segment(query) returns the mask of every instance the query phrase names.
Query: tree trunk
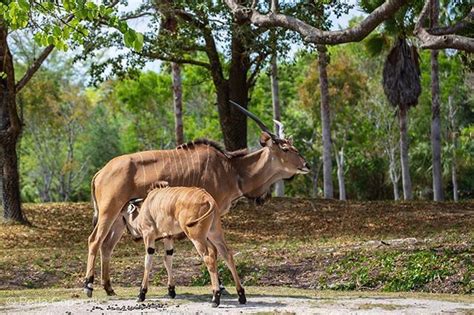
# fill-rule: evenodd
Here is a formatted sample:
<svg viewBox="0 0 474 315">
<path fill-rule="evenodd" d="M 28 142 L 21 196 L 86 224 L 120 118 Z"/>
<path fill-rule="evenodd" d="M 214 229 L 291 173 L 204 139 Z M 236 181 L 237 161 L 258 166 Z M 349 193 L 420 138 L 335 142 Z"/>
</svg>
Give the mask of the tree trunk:
<svg viewBox="0 0 474 315">
<path fill-rule="evenodd" d="M 321 94 L 321 109 L 322 131 L 323 155 L 323 166 L 324 198 L 333 198 L 332 168 L 331 145 L 330 115 L 329 101 L 328 81 L 326 69 L 328 62 L 327 50 L 325 46 L 318 45 L 318 51 L 319 57 L 318 59 L 319 75 Z"/>
<path fill-rule="evenodd" d="M 2 191 L 4 214 L 5 220 L 11 220 L 26 224 L 26 220 L 23 215 L 21 207 L 19 179 L 16 145 L 20 135 L 21 130 L 21 126 L 16 107 L 16 100 L 13 59 L 8 46 L 7 37 L 8 31 L 3 20 L 0 19 L 0 74 L 0 91 L 1 95 L 0 106 L 0 170 L 2 178 Z"/>
<path fill-rule="evenodd" d="M 222 82 L 216 85 L 217 92 L 219 117 L 221 128 L 223 133 L 224 143 L 227 150 L 233 151 L 247 147 L 247 117 L 234 106 L 228 103 L 230 99 L 246 109 L 248 104 L 248 91 L 247 76 L 250 65 L 250 60 L 244 45 L 238 34 L 238 30 L 234 29 L 232 33 L 231 48 L 231 60 L 229 74 L 229 78 L 226 82 Z"/>
<path fill-rule="evenodd" d="M 183 119 L 182 116 L 182 91 L 181 70 L 181 66 L 175 62 L 171 63 L 172 75 L 173 97 L 174 104 L 175 122 L 175 130 L 176 144 L 179 145 L 184 143 Z"/>
<path fill-rule="evenodd" d="M 408 142 L 407 125 L 407 116 L 408 108 L 401 106 L 399 109 L 400 138 L 400 148 L 401 164 L 402 174 L 403 194 L 405 200 L 412 200 L 412 187 L 410 175 L 409 170 Z"/>
<path fill-rule="evenodd" d="M 458 202 L 459 198 L 458 192 L 457 175 L 457 166 L 456 161 L 453 156 L 452 166 L 451 167 L 452 176 L 453 194 L 453 200 L 454 202 Z"/>
<path fill-rule="evenodd" d="M 18 168 L 16 146 L 17 139 L 13 139 L 10 142 L 1 144 L 1 150 L 2 150 L 0 163 L 3 165 L 3 176 L 2 181 L 4 216 L 5 220 L 11 220 L 22 223 L 27 223 L 23 215 L 21 207 L 20 192 Z"/>
<path fill-rule="evenodd" d="M 336 153 L 337 171 L 339 190 L 339 200 L 346 200 L 345 182 L 344 177 L 344 155 L 343 146 L 340 151 Z"/>
<path fill-rule="evenodd" d="M 318 197 L 318 192 L 319 194 L 318 187 L 318 182 L 320 170 L 320 162 L 319 164 L 316 158 L 313 160 L 313 164 L 312 164 L 315 168 L 312 173 L 312 196 L 314 198 Z"/>
<path fill-rule="evenodd" d="M 433 187 L 433 201 L 443 201 L 442 177 L 441 156 L 441 134 L 440 111 L 440 98 L 439 75 L 438 50 L 431 50 L 431 83 L 432 105 L 431 139 L 432 149 L 432 165 Z M 431 15 L 431 27 L 435 27 L 438 23 L 439 7 L 439 0 L 432 0 L 431 7 L 432 10 Z"/>
<path fill-rule="evenodd" d="M 273 109 L 273 116 L 275 120 L 279 121 L 281 120 L 280 107 L 279 89 L 278 82 L 278 73 L 277 58 L 276 51 L 272 54 L 271 63 L 271 74 L 270 72 L 271 80 L 272 101 Z M 283 180 L 280 180 L 275 183 L 275 196 L 280 197 L 284 196 L 284 184 Z M 279 133 L 278 126 L 276 123 L 274 126 L 275 132 L 278 136 Z"/>
<path fill-rule="evenodd" d="M 400 199 L 399 190 L 398 186 L 399 176 L 397 173 L 396 165 L 395 148 L 390 148 L 389 157 L 389 173 L 391 181 L 393 186 L 394 200 L 398 200 Z"/>
<path fill-rule="evenodd" d="M 458 193 L 457 174 L 457 162 L 456 158 L 457 140 L 457 129 L 455 115 L 456 117 L 456 111 L 452 104 L 452 97 L 450 94 L 448 98 L 449 114 L 449 118 L 451 127 L 452 149 L 452 160 L 451 169 L 452 175 L 453 195 L 453 199 L 456 203 L 459 199 Z"/>
</svg>

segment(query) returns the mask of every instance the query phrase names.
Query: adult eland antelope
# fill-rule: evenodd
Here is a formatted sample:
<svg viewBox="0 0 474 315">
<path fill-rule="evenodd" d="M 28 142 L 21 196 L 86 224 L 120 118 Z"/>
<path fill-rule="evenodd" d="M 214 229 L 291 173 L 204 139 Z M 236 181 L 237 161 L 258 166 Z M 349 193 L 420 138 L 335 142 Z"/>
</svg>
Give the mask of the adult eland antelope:
<svg viewBox="0 0 474 315">
<path fill-rule="evenodd" d="M 309 168 L 305 160 L 299 153 L 290 140 L 284 138 L 283 134 L 275 135 L 253 114 L 233 102 L 237 107 L 256 122 L 263 131 L 260 139 L 261 149 L 250 154 L 246 150 L 227 152 L 214 142 L 206 140 L 195 141 L 178 147 L 173 150 L 160 150 L 140 152 L 117 157 L 108 162 L 94 177 L 91 184 L 91 193 L 94 206 L 94 228 L 88 240 L 88 255 L 85 288 L 88 297 L 92 296 L 95 259 L 100 248 L 102 283 L 108 295 L 114 295 L 110 280 L 110 260 L 113 249 L 121 237 L 126 226 L 120 214 L 131 200 L 145 197 L 149 189 L 157 182 L 166 181 L 171 186 L 200 187 L 205 189 L 217 202 L 219 217 L 227 213 L 233 201 L 242 196 L 257 199 L 266 193 L 272 184 L 281 179 L 291 178 L 297 174 L 305 174 L 309 172 Z M 233 263 L 232 254 L 229 250 L 221 233 L 221 220 L 213 219 L 208 236 L 229 267 Z M 167 254 L 172 254 L 172 250 L 167 250 Z"/>
<path fill-rule="evenodd" d="M 220 220 L 220 216 L 217 212 L 217 203 L 203 188 L 191 187 L 167 187 L 163 182 L 160 187 L 150 191 L 139 210 L 133 209 L 124 213 L 124 217 L 132 235 L 136 238 L 143 238 L 146 252 L 145 261 L 145 269 L 143 279 L 138 297 L 139 302 L 144 301 L 148 290 L 149 276 L 152 266 L 153 255 L 155 251 L 155 241 L 182 232 L 190 239 L 207 266 L 210 275 L 213 291 L 212 306 L 217 307 L 220 303 L 221 289 L 220 291 L 217 270 L 217 249 L 208 237 L 211 226 L 214 220 Z M 234 265 L 232 272 L 236 284 L 240 282 Z M 245 299 L 244 290 L 240 288 L 238 297 Z M 243 299 L 240 303 L 246 303 Z M 222 229 L 219 233 L 223 233 Z"/>
</svg>

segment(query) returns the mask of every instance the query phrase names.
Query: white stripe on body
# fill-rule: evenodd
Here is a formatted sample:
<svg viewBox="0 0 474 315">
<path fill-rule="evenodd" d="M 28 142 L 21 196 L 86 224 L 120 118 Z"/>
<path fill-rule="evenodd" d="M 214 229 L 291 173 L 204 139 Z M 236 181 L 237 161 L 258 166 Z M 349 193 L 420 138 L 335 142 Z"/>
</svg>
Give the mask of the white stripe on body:
<svg viewBox="0 0 474 315">
<path fill-rule="evenodd" d="M 178 164 L 177 164 L 178 162 L 176 158 L 175 159 L 175 154 L 174 150 L 169 150 L 169 154 L 172 154 L 173 156 L 173 157 L 172 161 L 174 166 L 176 170 L 175 172 L 175 176 L 174 176 L 171 178 L 178 177 Z M 176 181 L 176 186 L 178 186 L 178 184 Z"/>
<path fill-rule="evenodd" d="M 189 174 L 190 175 L 188 181 L 190 181 L 185 183 L 187 184 L 182 186 L 191 186 L 192 184 L 192 177 L 191 177 L 192 175 L 190 171 L 190 163 L 192 164 L 193 159 L 192 157 L 192 153 L 190 154 L 191 160 L 192 161 L 187 161 L 186 166 L 187 170 L 187 174 Z"/>
<path fill-rule="evenodd" d="M 207 171 L 210 158 L 210 147 L 211 146 L 207 145 L 207 158 L 206 165 L 204 171 L 204 175 L 205 175 Z"/>
<path fill-rule="evenodd" d="M 141 152 L 138 152 L 139 155 L 141 159 L 142 165 L 143 178 L 144 182 L 144 183 L 145 188 L 147 183 L 146 179 L 146 175 L 144 163 L 144 160 Z"/>
<path fill-rule="evenodd" d="M 198 160 L 197 168 L 195 170 L 196 175 L 197 179 L 195 186 L 198 187 L 199 187 L 200 179 L 200 174 L 201 176 L 200 169 L 200 154 L 196 149 L 197 157 L 197 162 Z"/>
<path fill-rule="evenodd" d="M 189 185 L 190 187 L 194 186 L 194 171 L 193 173 L 194 167 L 194 160 L 193 153 L 196 151 L 194 145 L 193 145 L 192 145 L 189 153 L 191 160 L 190 164 L 189 164 L 188 165 L 188 170 L 190 165 L 190 182 Z M 192 143 L 194 144 L 194 142 Z"/>
<path fill-rule="evenodd" d="M 178 186 L 185 186 L 184 166 L 183 165 L 180 153 L 179 154 L 178 149 L 176 149 L 176 153 L 178 156 L 180 162 L 181 170 L 181 176 L 183 177 L 183 181 L 181 185 Z"/>
</svg>

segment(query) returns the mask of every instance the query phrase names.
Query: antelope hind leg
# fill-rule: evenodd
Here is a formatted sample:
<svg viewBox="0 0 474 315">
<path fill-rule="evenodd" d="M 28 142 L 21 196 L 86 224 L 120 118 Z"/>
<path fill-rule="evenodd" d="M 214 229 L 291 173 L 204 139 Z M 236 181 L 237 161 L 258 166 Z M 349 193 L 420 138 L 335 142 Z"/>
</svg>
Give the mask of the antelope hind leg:
<svg viewBox="0 0 474 315">
<path fill-rule="evenodd" d="M 219 288 L 217 272 L 217 253 L 214 246 L 206 239 L 204 238 L 202 239 L 191 239 L 196 249 L 200 255 L 203 259 L 207 267 L 208 271 L 210 275 L 213 292 L 213 297 L 211 302 L 212 307 L 218 307 L 220 303 L 220 298 L 221 294 Z"/>
<path fill-rule="evenodd" d="M 174 299 L 176 296 L 175 285 L 175 281 L 173 275 L 173 271 L 172 267 L 174 248 L 173 249 L 174 242 L 172 238 L 166 238 L 162 240 L 164 244 L 165 253 L 163 261 L 167 272 L 168 280 L 167 284 L 168 286 L 168 295 L 169 297 Z"/>
<path fill-rule="evenodd" d="M 209 239 L 216 247 L 220 255 L 222 256 L 231 272 L 235 283 L 238 295 L 238 299 L 240 304 L 246 304 L 247 299 L 246 298 L 245 291 L 241 284 L 240 278 L 238 274 L 232 252 L 227 245 L 225 241 L 224 234 L 221 225 L 220 218 L 216 218 L 214 222 L 215 226 L 209 235 Z"/>
<path fill-rule="evenodd" d="M 111 217 L 109 213 L 109 217 L 104 215 L 100 216 L 97 223 L 88 239 L 88 258 L 87 263 L 86 278 L 84 286 L 84 290 L 88 297 L 92 297 L 93 286 L 94 278 L 94 274 L 95 260 L 98 252 L 107 236 L 110 229 L 116 218 Z"/>
<path fill-rule="evenodd" d="M 121 215 L 115 221 L 112 227 L 103 243 L 101 247 L 101 268 L 102 284 L 108 296 L 116 295 L 111 285 L 110 276 L 110 261 L 112 254 L 113 250 L 121 238 L 126 227 Z"/>
</svg>

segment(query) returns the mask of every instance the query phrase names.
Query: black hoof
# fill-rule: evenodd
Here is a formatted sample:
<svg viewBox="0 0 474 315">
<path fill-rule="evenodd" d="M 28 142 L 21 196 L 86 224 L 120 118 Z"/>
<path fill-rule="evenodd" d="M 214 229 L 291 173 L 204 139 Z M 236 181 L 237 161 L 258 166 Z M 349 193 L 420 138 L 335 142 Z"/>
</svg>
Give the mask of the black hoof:
<svg viewBox="0 0 474 315">
<path fill-rule="evenodd" d="M 116 296 L 116 294 L 114 290 L 113 289 L 111 290 L 106 290 L 106 294 L 109 296 Z"/>
<path fill-rule="evenodd" d="M 90 288 L 86 288 L 88 287 L 84 288 L 84 291 L 89 299 L 90 298 L 92 297 L 92 291 L 94 291 Z"/>
<path fill-rule="evenodd" d="M 112 288 L 110 280 L 107 280 L 103 285 L 104 290 L 105 290 L 107 295 L 110 296 L 115 296 L 116 294 Z"/>
<path fill-rule="evenodd" d="M 221 294 L 220 290 L 218 291 L 213 291 L 213 297 L 211 303 L 212 307 L 215 308 L 219 306 L 220 304 L 220 300 Z"/>
<path fill-rule="evenodd" d="M 241 288 L 241 290 L 237 291 L 238 295 L 238 300 L 240 304 L 246 304 L 247 300 L 245 294 L 245 292 L 244 288 Z"/>
<path fill-rule="evenodd" d="M 84 292 L 86 293 L 87 297 L 91 298 L 92 296 L 93 287 L 92 286 L 94 279 L 94 277 L 92 276 L 85 280 L 84 287 Z"/>
<path fill-rule="evenodd" d="M 177 296 L 176 295 L 175 286 L 168 286 L 168 296 L 173 299 Z"/>
<path fill-rule="evenodd" d="M 141 288 L 137 299 L 137 302 L 142 302 L 144 301 L 146 296 L 147 290 L 146 288 Z"/>
</svg>

